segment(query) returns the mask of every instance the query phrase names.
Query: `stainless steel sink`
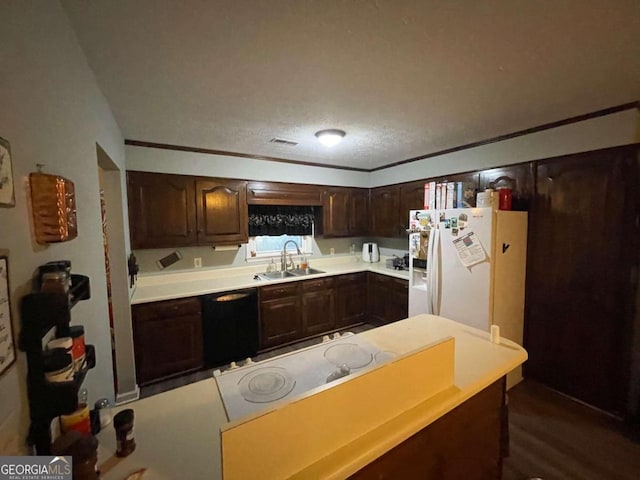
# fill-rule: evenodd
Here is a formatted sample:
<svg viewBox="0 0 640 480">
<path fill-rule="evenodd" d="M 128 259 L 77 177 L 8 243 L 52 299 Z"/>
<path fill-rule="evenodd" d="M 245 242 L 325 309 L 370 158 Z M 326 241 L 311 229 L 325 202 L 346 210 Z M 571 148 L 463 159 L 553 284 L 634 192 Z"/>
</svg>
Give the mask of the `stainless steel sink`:
<svg viewBox="0 0 640 480">
<path fill-rule="evenodd" d="M 307 269 L 297 269 L 285 271 L 281 271 L 264 273 L 258 273 L 257 276 L 258 277 L 265 280 L 277 280 L 286 278 L 307 276 L 317 274 L 321 274 L 326 272 L 312 268 Z"/>
<path fill-rule="evenodd" d="M 309 268 L 307 269 L 296 269 L 288 271 L 287 273 L 290 273 L 295 276 L 304 276 L 318 274 L 322 274 L 326 272 L 312 268 Z"/>
<path fill-rule="evenodd" d="M 257 274 L 257 276 L 263 279 L 268 280 L 275 280 L 293 277 L 297 276 L 295 275 L 289 271 L 278 271 L 276 272 L 261 273 Z"/>
</svg>

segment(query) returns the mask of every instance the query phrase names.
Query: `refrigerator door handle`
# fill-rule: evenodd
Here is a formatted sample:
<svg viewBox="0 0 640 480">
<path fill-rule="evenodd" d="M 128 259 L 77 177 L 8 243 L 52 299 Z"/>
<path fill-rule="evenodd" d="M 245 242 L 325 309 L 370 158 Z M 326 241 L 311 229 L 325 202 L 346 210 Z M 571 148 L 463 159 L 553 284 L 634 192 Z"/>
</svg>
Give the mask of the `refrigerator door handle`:
<svg viewBox="0 0 640 480">
<path fill-rule="evenodd" d="M 438 262 L 436 248 L 439 231 L 438 232 L 437 223 L 432 229 L 429 238 L 428 246 L 427 275 L 427 314 L 436 314 L 435 308 L 434 295 L 435 291 L 437 288 L 437 275 L 435 275 L 438 269 Z"/>
<path fill-rule="evenodd" d="M 441 264 L 440 260 L 441 234 L 439 224 L 437 224 L 434 232 L 433 251 L 433 265 L 431 277 L 431 284 L 432 284 L 430 301 L 432 314 L 439 315 L 439 302 L 438 302 L 440 291 L 440 272 Z"/>
<path fill-rule="evenodd" d="M 431 279 L 432 266 L 433 244 L 434 230 L 432 229 L 430 233 L 427 245 L 427 255 L 426 266 L 427 270 L 426 275 L 426 314 L 432 314 L 431 295 L 432 282 Z"/>
</svg>

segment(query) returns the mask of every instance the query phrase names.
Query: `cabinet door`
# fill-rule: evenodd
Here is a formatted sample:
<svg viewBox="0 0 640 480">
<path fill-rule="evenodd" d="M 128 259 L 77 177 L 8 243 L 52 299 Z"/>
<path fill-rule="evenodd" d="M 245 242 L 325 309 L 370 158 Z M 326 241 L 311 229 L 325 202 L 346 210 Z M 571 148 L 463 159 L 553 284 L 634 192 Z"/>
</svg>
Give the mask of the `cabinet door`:
<svg viewBox="0 0 640 480">
<path fill-rule="evenodd" d="M 195 195 L 193 178 L 185 176 L 128 171 L 127 175 L 131 245 L 133 249 L 188 246 L 196 244 L 197 239 L 196 228 Z"/>
<path fill-rule="evenodd" d="M 134 344 L 137 380 L 142 385 L 172 375 L 200 368 L 203 364 L 202 325 L 202 316 L 198 313 L 192 313 L 193 310 L 200 310 L 186 305 L 183 300 L 179 300 L 172 309 L 173 302 L 159 302 L 155 304 L 146 304 L 132 307 Z M 183 312 L 171 315 L 158 314 L 158 311 L 168 312 L 177 310 Z M 196 298 L 192 301 L 199 303 Z"/>
<path fill-rule="evenodd" d="M 400 229 L 399 218 L 399 189 L 396 185 L 389 187 L 380 187 L 371 190 L 371 203 L 373 230 L 373 235 L 383 237 L 393 237 L 397 236 Z"/>
<path fill-rule="evenodd" d="M 388 293 L 388 285 L 386 281 L 386 277 L 382 275 L 372 273 L 368 273 L 367 289 L 368 305 L 368 312 L 369 322 L 377 326 L 383 325 L 387 323 L 386 317 L 387 313 Z"/>
<path fill-rule="evenodd" d="M 340 237 L 349 236 L 350 200 L 349 189 L 345 188 L 327 188 L 324 192 L 323 212 L 324 232 L 324 236 L 329 237 Z"/>
<path fill-rule="evenodd" d="M 401 227 L 399 234 L 406 236 L 406 231 L 409 227 L 409 210 L 423 209 L 424 205 L 424 187 L 425 181 L 419 181 L 400 185 L 400 205 L 398 222 Z"/>
<path fill-rule="evenodd" d="M 368 235 L 371 228 L 369 210 L 369 189 L 353 188 L 350 191 L 349 224 L 349 236 L 364 236 Z"/>
<path fill-rule="evenodd" d="M 337 285 L 336 328 L 342 328 L 361 323 L 365 321 L 367 309 L 367 283 L 366 272 L 338 276 L 336 281 Z"/>
<path fill-rule="evenodd" d="M 261 302 L 260 309 L 260 344 L 262 349 L 275 346 L 294 341 L 302 336 L 301 313 L 301 304 L 299 296 L 291 296 L 267 301 Z"/>
<path fill-rule="evenodd" d="M 408 280 L 393 278 L 389 278 L 388 281 L 391 288 L 388 293 L 389 298 L 386 304 L 385 317 L 386 322 L 389 323 L 404 319 L 408 317 Z"/>
<path fill-rule="evenodd" d="M 534 195 L 534 166 L 533 162 L 501 167 L 482 171 L 479 175 L 480 192 L 487 188 L 495 188 L 501 185 L 507 186 L 512 189 L 512 209 L 520 211 L 528 211 Z"/>
<path fill-rule="evenodd" d="M 196 195 L 197 201 L 196 206 L 198 226 L 198 244 L 239 244 L 248 242 L 248 210 L 246 198 L 246 181 L 209 179 L 211 180 L 197 180 L 196 185 Z"/>
<path fill-rule="evenodd" d="M 309 336 L 322 333 L 333 329 L 335 325 L 335 293 L 334 289 L 321 289 L 323 290 L 305 291 L 302 297 L 303 336 Z"/>
</svg>

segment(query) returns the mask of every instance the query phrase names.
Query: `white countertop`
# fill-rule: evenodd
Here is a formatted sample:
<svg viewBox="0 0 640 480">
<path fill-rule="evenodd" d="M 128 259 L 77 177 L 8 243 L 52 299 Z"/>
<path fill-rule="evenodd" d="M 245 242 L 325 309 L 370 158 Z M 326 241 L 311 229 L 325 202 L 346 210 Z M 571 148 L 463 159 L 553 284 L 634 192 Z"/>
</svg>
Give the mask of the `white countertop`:
<svg viewBox="0 0 640 480">
<path fill-rule="evenodd" d="M 387 426 L 363 436 L 361 441 L 310 467 L 306 473 L 321 475 L 312 478 L 344 478 L 344 473 L 361 467 L 365 457 L 378 456 L 450 411 L 525 361 L 528 355 L 523 348 L 503 338 L 498 345 L 490 342 L 488 333 L 439 317 L 428 315 L 420 315 L 358 334 L 381 349 L 400 353 L 407 352 L 447 337 L 455 338 L 455 356 L 454 387 L 428 399 Z M 156 479 L 188 478 L 193 480 L 221 478 L 220 437 L 219 428 L 228 422 L 215 382 L 212 378 L 113 409 L 114 413 L 125 408 L 133 408 L 135 412 L 135 434 L 137 450 L 123 460 L 113 456 L 115 449 L 115 435 L 112 425 L 99 434 L 99 464 L 105 480 L 121 480 L 138 468 L 148 468 L 145 478 Z"/>
<path fill-rule="evenodd" d="M 326 257 L 319 259 L 311 260 L 312 267 L 326 272 L 303 277 L 291 277 L 279 280 L 255 280 L 254 276 L 265 271 L 265 264 L 253 266 L 211 269 L 194 269 L 171 273 L 164 273 L 142 274 L 138 276 L 138 281 L 130 303 L 136 304 L 201 295 L 212 293 L 256 287 L 279 283 L 293 282 L 311 278 L 319 278 L 329 276 L 368 271 L 408 280 L 410 272 L 386 268 L 386 257 L 382 257 L 380 262 L 372 263 L 362 262 L 360 257 L 350 255 L 346 256 Z"/>
</svg>

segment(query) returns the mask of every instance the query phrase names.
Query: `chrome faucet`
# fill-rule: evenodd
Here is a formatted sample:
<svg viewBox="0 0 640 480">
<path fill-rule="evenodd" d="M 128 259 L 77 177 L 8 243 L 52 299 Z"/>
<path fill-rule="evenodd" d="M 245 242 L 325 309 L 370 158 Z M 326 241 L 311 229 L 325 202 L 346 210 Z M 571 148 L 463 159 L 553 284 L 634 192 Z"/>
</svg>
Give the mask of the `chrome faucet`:
<svg viewBox="0 0 640 480">
<path fill-rule="evenodd" d="M 286 254 L 286 248 L 289 243 L 293 243 L 296 246 L 297 254 L 301 256 L 301 252 L 299 247 L 297 243 L 293 240 L 288 240 L 284 243 L 283 248 L 283 250 L 281 254 L 281 271 L 286 271 L 287 269 Z"/>
</svg>

